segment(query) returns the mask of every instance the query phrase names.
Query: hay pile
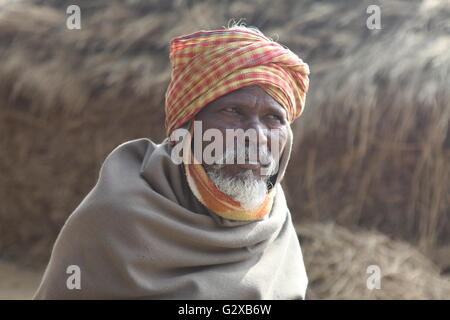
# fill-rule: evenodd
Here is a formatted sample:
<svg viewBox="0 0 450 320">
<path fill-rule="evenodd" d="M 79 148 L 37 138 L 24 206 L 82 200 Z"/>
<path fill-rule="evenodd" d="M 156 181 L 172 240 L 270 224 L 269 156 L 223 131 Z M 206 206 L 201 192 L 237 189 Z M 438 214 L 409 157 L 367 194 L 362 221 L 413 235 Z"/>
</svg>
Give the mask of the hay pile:
<svg viewBox="0 0 450 320">
<path fill-rule="evenodd" d="M 311 87 L 304 116 L 295 124 L 296 150 L 286 178 L 290 206 L 296 218 L 332 218 L 343 224 L 358 224 L 378 228 L 396 237 L 418 242 L 426 249 L 448 242 L 449 178 L 448 92 L 444 83 L 449 83 L 446 18 L 449 5 L 431 6 L 435 1 L 312 1 L 280 1 L 258 0 L 250 4 L 246 1 L 85 0 L 76 2 L 82 9 L 82 30 L 68 30 L 65 26 L 68 0 L 24 0 L 14 4 L 1 1 L 0 20 L 0 171 L 0 254 L 18 259 L 27 264 L 41 265 L 46 263 L 54 240 L 67 216 L 72 212 L 96 181 L 99 168 L 106 155 L 120 143 L 134 138 L 149 137 L 157 141 L 163 139 L 163 112 L 164 94 L 169 78 L 167 43 L 172 37 L 201 29 L 223 27 L 232 18 L 246 18 L 247 24 L 258 26 L 269 36 L 289 46 L 312 66 Z M 366 7 L 371 4 L 381 4 L 383 31 L 372 32 L 366 28 Z"/>
<path fill-rule="evenodd" d="M 18 259 L 27 264 L 42 265 L 46 263 L 53 243 L 65 219 L 72 212 L 96 181 L 100 166 L 106 155 L 123 141 L 148 136 L 158 140 L 163 137 L 163 112 L 161 107 L 168 78 L 167 54 L 151 38 L 158 39 L 158 25 L 151 26 L 156 21 L 163 22 L 165 18 L 156 16 L 152 19 L 135 20 L 136 13 L 116 4 L 85 19 L 81 32 L 69 32 L 65 27 L 65 10 L 29 5 L 14 5 L 0 12 L 0 53 L 2 60 L 0 67 L 0 169 L 3 174 L 0 183 L 0 255 Z M 137 35 L 133 30 L 142 30 Z"/>
<path fill-rule="evenodd" d="M 43 274 L 42 270 L 37 271 L 19 267 L 16 264 L 10 263 L 0 260 L 0 273 L 1 277 L 0 286 L 0 300 L 27 300 L 32 298 L 38 287 Z"/>
<path fill-rule="evenodd" d="M 424 1 L 416 16 L 408 20 L 393 33 L 388 36 L 364 45 L 330 67 L 325 67 L 314 74 L 307 109 L 302 120 L 295 124 L 297 141 L 291 168 L 295 167 L 287 177 L 292 208 L 298 217 L 335 220 L 342 224 L 374 227 L 398 239 L 405 239 L 418 244 L 425 251 L 450 243 L 450 50 L 449 2 Z"/>
<path fill-rule="evenodd" d="M 307 299 L 450 299 L 450 278 L 441 276 L 437 267 L 429 259 L 405 242 L 391 240 L 386 236 L 374 231 L 366 231 L 356 228 L 349 229 L 330 223 L 305 222 L 296 226 L 302 247 L 307 272 L 309 280 L 309 288 L 307 294 Z M 377 265 L 380 269 L 380 289 L 367 289 L 367 280 L 373 272 L 367 273 L 367 268 L 372 265 Z"/>
</svg>

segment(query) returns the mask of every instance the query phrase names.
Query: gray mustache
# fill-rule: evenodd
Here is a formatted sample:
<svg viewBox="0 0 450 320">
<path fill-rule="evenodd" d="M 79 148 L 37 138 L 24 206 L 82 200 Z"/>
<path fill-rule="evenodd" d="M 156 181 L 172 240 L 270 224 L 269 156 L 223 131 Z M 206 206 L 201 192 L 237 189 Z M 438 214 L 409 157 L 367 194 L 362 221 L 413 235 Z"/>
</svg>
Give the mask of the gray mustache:
<svg viewBox="0 0 450 320">
<path fill-rule="evenodd" d="M 213 165 L 215 169 L 219 169 L 223 168 L 227 164 L 240 164 L 247 163 L 251 160 L 261 165 L 265 175 L 272 175 L 276 172 L 278 168 L 278 164 L 271 153 L 268 151 L 267 147 L 260 148 L 259 153 L 256 147 L 247 146 L 234 149 L 229 149 L 225 151 L 218 163 Z"/>
</svg>

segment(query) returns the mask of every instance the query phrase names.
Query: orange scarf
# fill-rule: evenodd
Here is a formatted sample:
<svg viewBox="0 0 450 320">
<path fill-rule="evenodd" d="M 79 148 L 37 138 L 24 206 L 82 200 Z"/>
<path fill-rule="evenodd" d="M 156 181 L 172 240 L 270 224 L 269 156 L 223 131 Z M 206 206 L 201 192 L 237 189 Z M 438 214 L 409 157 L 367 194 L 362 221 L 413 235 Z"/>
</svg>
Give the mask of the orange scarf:
<svg viewBox="0 0 450 320">
<path fill-rule="evenodd" d="M 207 208 L 223 218 L 231 220 L 248 221 L 257 220 L 261 219 L 269 213 L 272 207 L 276 188 L 274 187 L 267 192 L 265 199 L 260 206 L 252 210 L 247 210 L 242 207 L 240 203 L 232 199 L 227 195 L 220 191 L 210 179 L 202 165 L 198 161 L 194 161 L 194 155 L 191 151 L 191 143 L 193 130 L 191 126 L 190 132 L 184 137 L 183 162 L 189 187 L 197 199 Z M 184 151 L 187 151 L 185 155 Z"/>
</svg>

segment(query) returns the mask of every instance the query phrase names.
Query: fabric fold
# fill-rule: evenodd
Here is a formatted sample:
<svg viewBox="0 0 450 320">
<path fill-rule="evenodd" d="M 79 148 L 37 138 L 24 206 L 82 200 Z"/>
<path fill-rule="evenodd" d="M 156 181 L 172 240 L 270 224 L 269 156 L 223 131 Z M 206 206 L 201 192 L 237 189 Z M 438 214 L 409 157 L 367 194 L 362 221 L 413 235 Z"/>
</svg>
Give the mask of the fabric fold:
<svg viewBox="0 0 450 320">
<path fill-rule="evenodd" d="M 168 138 L 173 131 L 192 119 L 205 105 L 225 94 L 243 87 L 258 84 L 286 109 L 288 122 L 292 122 L 302 114 L 305 104 L 306 96 L 309 86 L 309 66 L 292 51 L 262 35 L 251 31 L 226 29 L 222 30 L 201 31 L 172 39 L 170 46 L 170 58 L 172 66 L 171 81 L 167 90 L 165 108 L 166 117 L 165 124 Z"/>
<path fill-rule="evenodd" d="M 121 144 L 109 154 L 102 165 L 97 183 L 66 221 L 55 243 L 49 263 L 34 298 L 39 299 L 304 299 L 307 281 L 300 245 L 291 221 L 291 217 L 280 183 L 276 184 L 277 190 L 272 210 L 266 219 L 248 222 L 227 220 L 216 216 L 199 202 L 191 192 L 184 176 L 183 166 L 174 164 L 171 158 L 171 146 L 166 138 L 161 144 L 155 144 L 146 137 Z M 70 290 L 67 285 L 70 275 L 67 268 L 72 265 L 79 266 L 82 288 Z"/>
</svg>

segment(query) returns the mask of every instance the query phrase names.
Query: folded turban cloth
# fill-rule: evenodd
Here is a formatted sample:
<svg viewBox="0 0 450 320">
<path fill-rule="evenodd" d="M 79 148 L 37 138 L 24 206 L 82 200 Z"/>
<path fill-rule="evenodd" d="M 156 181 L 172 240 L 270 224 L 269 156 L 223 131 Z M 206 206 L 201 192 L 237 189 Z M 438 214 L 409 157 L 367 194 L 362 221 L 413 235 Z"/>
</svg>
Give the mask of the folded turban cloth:
<svg viewBox="0 0 450 320">
<path fill-rule="evenodd" d="M 168 137 L 175 130 L 193 118 L 208 103 L 227 93 L 246 86 L 257 84 L 285 108 L 287 112 L 287 118 L 290 123 L 302 113 L 305 103 L 305 98 L 309 85 L 309 67 L 298 56 L 288 49 L 258 33 L 250 30 L 234 29 L 202 31 L 172 39 L 170 45 L 170 58 L 172 65 L 171 81 L 166 94 L 166 119 L 165 123 Z"/>
</svg>

